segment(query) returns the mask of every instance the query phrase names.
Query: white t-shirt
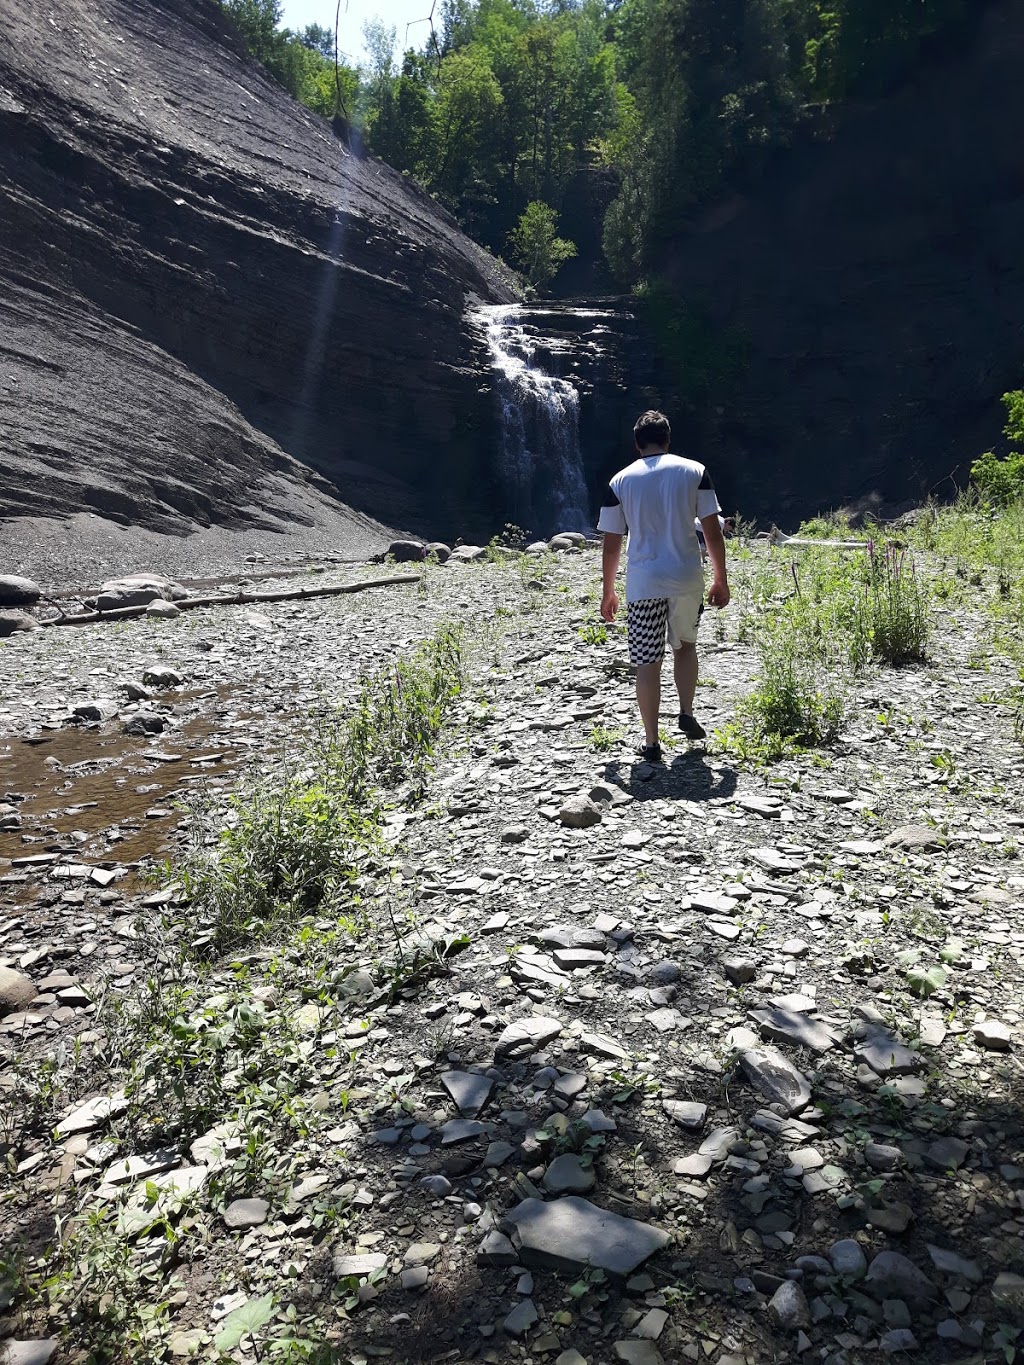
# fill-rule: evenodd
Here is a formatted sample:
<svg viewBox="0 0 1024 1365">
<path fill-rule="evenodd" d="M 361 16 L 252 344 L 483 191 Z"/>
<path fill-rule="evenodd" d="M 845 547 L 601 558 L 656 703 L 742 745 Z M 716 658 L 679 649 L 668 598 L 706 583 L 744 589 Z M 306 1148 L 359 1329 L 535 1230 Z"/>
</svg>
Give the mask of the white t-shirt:
<svg viewBox="0 0 1024 1365">
<path fill-rule="evenodd" d="M 629 602 L 672 597 L 703 591 L 703 570 L 694 521 L 722 512 L 712 483 L 704 465 L 670 454 L 658 454 L 639 458 L 612 478 L 604 497 L 597 529 L 602 532 L 628 535 L 626 594 Z"/>
</svg>

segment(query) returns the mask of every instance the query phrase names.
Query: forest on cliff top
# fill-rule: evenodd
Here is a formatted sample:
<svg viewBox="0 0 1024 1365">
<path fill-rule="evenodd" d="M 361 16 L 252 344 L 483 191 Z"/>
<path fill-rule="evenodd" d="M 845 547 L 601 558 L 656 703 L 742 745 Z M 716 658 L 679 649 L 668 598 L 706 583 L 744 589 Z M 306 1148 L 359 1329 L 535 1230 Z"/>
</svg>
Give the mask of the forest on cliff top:
<svg viewBox="0 0 1024 1365">
<path fill-rule="evenodd" d="M 294 96 L 329 118 L 358 145 L 416 179 L 453 213 L 470 236 L 517 265 L 534 285 L 545 286 L 574 251 L 602 257 L 612 278 L 628 286 L 656 271 L 666 243 L 681 224 L 721 192 L 756 186 L 775 152 L 805 127 L 821 127 L 826 110 L 848 98 L 887 95 L 926 61 L 962 49 L 985 5 L 964 0 L 476 0 L 444 0 L 434 8 L 428 39 L 395 60 L 395 31 L 379 21 L 364 32 L 368 61 L 355 67 L 336 48 L 336 32 L 314 25 L 297 34 L 281 27 L 281 0 L 220 0 L 251 51 Z"/>
</svg>

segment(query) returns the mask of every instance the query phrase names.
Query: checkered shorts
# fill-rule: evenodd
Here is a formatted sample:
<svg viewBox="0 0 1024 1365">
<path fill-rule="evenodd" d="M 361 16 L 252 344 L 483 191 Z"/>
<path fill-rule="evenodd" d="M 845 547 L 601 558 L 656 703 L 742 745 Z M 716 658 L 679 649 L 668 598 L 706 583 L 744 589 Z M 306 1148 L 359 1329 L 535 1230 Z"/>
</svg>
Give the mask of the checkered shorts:
<svg viewBox="0 0 1024 1365">
<path fill-rule="evenodd" d="M 697 639 L 700 617 L 703 611 L 702 593 L 659 599 L 645 599 L 627 603 L 627 633 L 630 662 L 634 665 L 660 663 L 664 658 L 667 634 L 669 644 L 674 651 L 684 643 L 694 643 Z"/>
</svg>

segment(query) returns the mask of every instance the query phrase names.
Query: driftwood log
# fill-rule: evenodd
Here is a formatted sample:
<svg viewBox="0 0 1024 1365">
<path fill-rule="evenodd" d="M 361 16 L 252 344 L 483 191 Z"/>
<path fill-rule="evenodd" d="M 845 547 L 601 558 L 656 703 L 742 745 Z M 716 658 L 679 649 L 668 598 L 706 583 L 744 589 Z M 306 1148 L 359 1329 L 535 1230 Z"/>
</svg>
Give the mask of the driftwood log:
<svg viewBox="0 0 1024 1365">
<path fill-rule="evenodd" d="M 805 538 L 787 535 L 774 527 L 768 536 L 769 544 L 776 547 L 783 546 L 797 548 L 809 547 L 832 548 L 847 550 L 865 550 L 869 548 L 870 541 L 864 540 L 849 540 Z"/>
<path fill-rule="evenodd" d="M 302 587 L 276 591 L 220 593 L 181 599 L 172 604 L 180 610 L 221 605 L 257 604 L 269 602 L 311 599 L 354 593 L 374 588 L 420 583 L 422 576 L 418 574 L 405 574 L 330 586 Z M 104 611 L 95 611 L 73 614 L 63 614 L 42 620 L 38 624 L 43 627 L 87 624 L 136 618 L 146 615 L 149 604 Z"/>
</svg>

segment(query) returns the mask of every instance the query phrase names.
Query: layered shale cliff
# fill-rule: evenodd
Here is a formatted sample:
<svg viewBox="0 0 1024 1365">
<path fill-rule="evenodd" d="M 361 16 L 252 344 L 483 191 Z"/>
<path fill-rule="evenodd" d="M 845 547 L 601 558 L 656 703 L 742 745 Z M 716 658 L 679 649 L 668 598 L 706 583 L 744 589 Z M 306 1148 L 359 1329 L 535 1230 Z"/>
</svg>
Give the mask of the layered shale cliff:
<svg viewBox="0 0 1024 1365">
<path fill-rule="evenodd" d="M 0 51 L 0 519 L 90 512 L 118 523 L 183 534 L 198 526 L 281 528 L 336 517 L 358 529 L 348 506 L 392 525 L 471 526 L 490 494 L 492 399 L 480 384 L 488 361 L 482 335 L 466 321 L 474 303 L 510 297 L 492 263 L 429 198 L 384 165 L 350 155 L 326 123 L 292 100 L 246 55 L 213 0 L 4 0 Z"/>
</svg>

